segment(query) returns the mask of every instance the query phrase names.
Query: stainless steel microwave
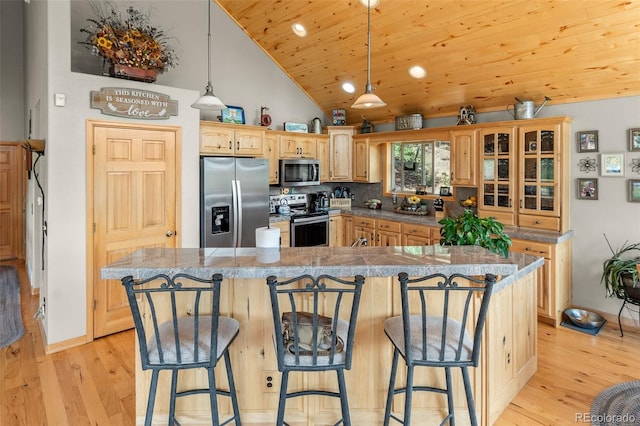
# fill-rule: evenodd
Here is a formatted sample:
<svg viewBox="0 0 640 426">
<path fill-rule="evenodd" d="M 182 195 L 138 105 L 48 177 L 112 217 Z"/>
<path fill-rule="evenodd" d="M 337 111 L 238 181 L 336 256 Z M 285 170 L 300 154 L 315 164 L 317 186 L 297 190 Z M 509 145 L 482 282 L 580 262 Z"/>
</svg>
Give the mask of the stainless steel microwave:
<svg viewBox="0 0 640 426">
<path fill-rule="evenodd" d="M 285 159 L 280 161 L 280 186 L 299 186 L 318 185 L 320 184 L 319 167 L 319 161 L 314 159 Z"/>
</svg>

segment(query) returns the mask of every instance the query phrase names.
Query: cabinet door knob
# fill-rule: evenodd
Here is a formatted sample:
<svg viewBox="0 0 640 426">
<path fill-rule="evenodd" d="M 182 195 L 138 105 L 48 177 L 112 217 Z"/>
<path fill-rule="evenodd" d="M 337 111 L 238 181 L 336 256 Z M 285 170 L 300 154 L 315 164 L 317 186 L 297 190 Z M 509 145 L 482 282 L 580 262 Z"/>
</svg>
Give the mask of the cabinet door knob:
<svg viewBox="0 0 640 426">
<path fill-rule="evenodd" d="M 166 236 L 168 237 L 172 237 L 174 235 L 173 231 L 170 230 L 166 232 Z"/>
</svg>

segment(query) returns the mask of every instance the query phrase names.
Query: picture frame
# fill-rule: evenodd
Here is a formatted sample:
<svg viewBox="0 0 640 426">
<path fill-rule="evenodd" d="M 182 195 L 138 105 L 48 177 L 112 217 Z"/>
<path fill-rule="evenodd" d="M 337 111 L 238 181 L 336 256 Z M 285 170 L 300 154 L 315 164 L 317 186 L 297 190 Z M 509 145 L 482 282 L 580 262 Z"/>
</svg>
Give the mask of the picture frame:
<svg viewBox="0 0 640 426">
<path fill-rule="evenodd" d="M 620 177 L 624 176 L 624 163 L 625 159 L 624 153 L 609 153 L 605 154 L 601 154 L 601 176 Z"/>
<path fill-rule="evenodd" d="M 577 132 L 577 138 L 578 152 L 598 152 L 598 130 L 590 130 L 588 131 L 583 131 Z"/>
<path fill-rule="evenodd" d="M 631 128 L 633 129 L 629 129 L 629 148 L 628 148 L 630 152 L 640 152 L 640 128 Z"/>
<path fill-rule="evenodd" d="M 629 179 L 628 182 L 628 201 L 631 202 L 635 202 L 640 203 L 640 179 Z"/>
<path fill-rule="evenodd" d="M 222 109 L 221 114 L 221 121 L 224 123 L 241 124 L 245 124 L 245 115 L 244 110 L 242 107 L 227 105 L 227 108 Z"/>
<path fill-rule="evenodd" d="M 577 198 L 583 200 L 598 200 L 598 178 L 577 178 Z"/>
<path fill-rule="evenodd" d="M 450 187 L 446 186 L 441 186 L 440 189 L 440 196 L 450 196 L 452 195 L 450 191 Z"/>
</svg>

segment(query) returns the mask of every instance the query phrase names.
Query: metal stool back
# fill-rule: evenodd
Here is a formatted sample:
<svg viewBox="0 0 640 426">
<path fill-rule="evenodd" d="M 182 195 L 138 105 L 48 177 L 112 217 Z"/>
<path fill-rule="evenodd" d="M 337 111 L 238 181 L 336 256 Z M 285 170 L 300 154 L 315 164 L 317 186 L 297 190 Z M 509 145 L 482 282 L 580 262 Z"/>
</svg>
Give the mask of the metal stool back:
<svg viewBox="0 0 640 426">
<path fill-rule="evenodd" d="M 411 279 L 404 273 L 400 273 L 399 278 L 401 293 L 402 315 L 387 319 L 384 325 L 385 333 L 394 346 L 394 353 L 387 398 L 384 422 L 385 426 L 393 419 L 405 425 L 410 425 L 412 397 L 413 391 L 426 391 L 447 394 L 448 414 L 441 424 L 448 422 L 455 426 L 451 372 L 451 367 L 461 367 L 462 375 L 469 414 L 472 425 L 477 425 L 473 396 L 467 367 L 477 367 L 481 348 L 482 333 L 492 292 L 497 277 L 488 275 L 482 280 L 459 274 L 449 276 L 437 274 Z M 414 385 L 414 370 L 416 366 L 441 367 L 445 370 L 445 387 Z M 390 413 L 394 395 L 405 393 L 404 419 Z M 398 363 L 400 355 L 404 359 L 407 369 L 406 386 L 397 388 L 395 386 Z"/>
<path fill-rule="evenodd" d="M 135 280 L 130 276 L 124 277 L 121 282 L 125 287 L 135 325 L 143 370 L 152 370 L 151 381 L 146 412 L 145 425 L 151 425 L 158 382 L 159 372 L 163 370 L 171 370 L 171 382 L 168 424 L 178 424 L 175 415 L 175 398 L 197 394 L 208 394 L 211 406 L 212 424 L 216 426 L 226 424 L 234 420 L 236 425 L 241 424 L 228 347 L 238 334 L 239 324 L 237 320 L 219 315 L 222 274 L 214 274 L 211 279 L 202 279 L 185 274 L 177 274 L 172 277 L 160 274 L 145 280 Z M 178 370 L 203 368 L 207 370 L 209 388 L 189 389 L 177 392 Z M 217 394 L 230 397 L 234 415 L 220 424 Z M 224 355 L 229 390 L 217 389 L 214 368 Z"/>
<path fill-rule="evenodd" d="M 355 329 L 364 277 L 358 275 L 352 282 L 327 275 L 321 275 L 316 278 L 309 275 L 303 275 L 280 282 L 274 275 L 267 278 L 271 300 L 274 325 L 274 341 L 278 362 L 278 369 L 282 374 L 277 420 L 277 426 L 283 425 L 286 399 L 313 394 L 340 398 L 342 417 L 336 424 L 351 425 L 344 375 L 344 371 L 351 368 Z M 339 392 L 334 392 L 322 389 L 309 389 L 292 392 L 287 391 L 289 371 L 329 371 L 336 370 Z"/>
</svg>

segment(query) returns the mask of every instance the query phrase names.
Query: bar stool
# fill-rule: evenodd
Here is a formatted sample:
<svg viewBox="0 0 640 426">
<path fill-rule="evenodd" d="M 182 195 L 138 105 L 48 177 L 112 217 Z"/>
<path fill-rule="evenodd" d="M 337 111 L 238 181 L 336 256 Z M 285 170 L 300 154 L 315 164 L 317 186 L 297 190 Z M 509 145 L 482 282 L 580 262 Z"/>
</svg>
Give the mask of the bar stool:
<svg viewBox="0 0 640 426">
<path fill-rule="evenodd" d="M 441 274 L 435 274 L 418 278 L 410 279 L 406 273 L 399 273 L 401 293 L 402 315 L 387 319 L 384 324 L 384 330 L 394 347 L 394 352 L 383 425 L 388 426 L 391 419 L 408 426 L 411 420 L 412 391 L 426 391 L 447 394 L 448 414 L 441 424 L 448 420 L 451 425 L 455 425 L 451 371 L 452 366 L 461 368 L 471 425 L 477 425 L 474 400 L 467 367 L 477 367 L 481 348 L 482 333 L 491 296 L 496 277 L 490 274 L 486 275 L 484 281 L 459 274 L 448 276 Z M 414 367 L 444 367 L 446 388 L 442 388 L 434 386 L 414 385 Z M 394 395 L 405 393 L 404 417 L 402 419 L 390 413 Z M 395 388 L 396 375 L 400 355 L 405 360 L 407 378 L 405 387 Z M 478 295 L 481 299 L 478 307 L 474 295 Z"/>
<path fill-rule="evenodd" d="M 280 426 L 284 424 L 285 405 L 288 398 L 310 395 L 335 397 L 340 399 L 342 417 L 335 425 L 342 423 L 347 426 L 351 425 L 344 372 L 351 368 L 355 328 L 364 276 L 357 275 L 352 282 L 327 275 L 321 275 L 315 278 L 310 275 L 302 275 L 285 281 L 279 281 L 274 275 L 267 278 L 270 294 L 274 325 L 274 341 L 278 362 L 278 369 L 282 374 L 276 425 Z M 287 390 L 289 372 L 294 371 L 317 372 L 334 370 L 337 375 L 338 393 L 321 389 L 308 389 L 291 392 Z"/>
<path fill-rule="evenodd" d="M 177 398 L 198 394 L 208 394 L 211 406 L 212 424 L 216 426 L 235 420 L 235 425 L 241 425 L 240 417 L 228 348 L 239 332 L 239 324 L 237 320 L 219 315 L 221 274 L 214 274 L 211 279 L 202 279 L 185 274 L 177 274 L 172 277 L 161 275 L 136 281 L 130 275 L 121 280 L 125 288 L 133 317 L 139 345 L 142 369 L 152 371 L 145 421 L 145 425 L 151 425 L 158 382 L 159 372 L 163 370 L 171 371 L 171 382 L 168 425 L 179 424 L 175 417 L 175 403 Z M 187 389 L 177 392 L 178 371 L 202 368 L 207 371 L 208 388 Z M 217 389 L 214 369 L 223 356 L 230 390 Z M 219 418 L 218 395 L 230 397 L 234 415 L 221 424 Z"/>
</svg>

